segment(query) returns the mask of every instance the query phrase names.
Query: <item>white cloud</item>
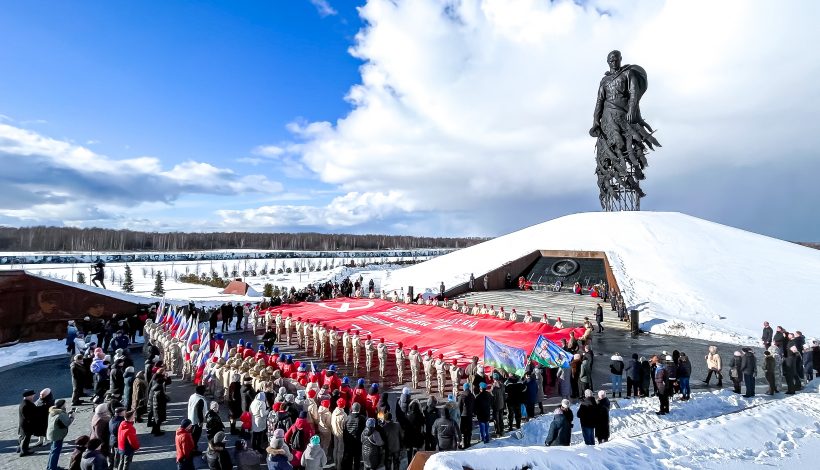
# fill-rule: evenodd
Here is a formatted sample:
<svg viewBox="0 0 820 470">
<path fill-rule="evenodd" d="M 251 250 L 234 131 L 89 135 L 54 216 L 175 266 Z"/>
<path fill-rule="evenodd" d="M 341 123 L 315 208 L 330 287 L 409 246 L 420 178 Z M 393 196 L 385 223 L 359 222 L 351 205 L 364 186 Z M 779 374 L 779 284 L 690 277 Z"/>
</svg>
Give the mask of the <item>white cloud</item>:
<svg viewBox="0 0 820 470">
<path fill-rule="evenodd" d="M 336 15 L 337 11 L 331 6 L 327 0 L 310 0 L 310 3 L 314 6 L 321 17 Z"/>
<path fill-rule="evenodd" d="M 642 102 L 642 110 L 664 147 L 650 156 L 646 203 L 666 198 L 678 201 L 672 209 L 687 210 L 687 199 L 683 193 L 671 198 L 666 184 L 686 173 L 705 170 L 730 171 L 732 167 L 795 164 L 816 154 L 820 138 L 816 131 L 814 106 L 820 101 L 820 89 L 815 83 L 820 67 L 813 44 L 820 43 L 820 31 L 813 22 L 820 16 L 820 3 L 814 2 L 635 0 L 627 3 L 603 0 L 585 2 L 520 0 L 371 0 L 359 10 L 365 24 L 350 52 L 365 62 L 361 69 L 361 83 L 351 88 L 347 97 L 354 109 L 336 122 L 293 123 L 289 128 L 299 142 L 303 164 L 322 180 L 359 199 L 372 195 L 401 194 L 401 199 L 386 199 L 383 204 L 395 204 L 394 213 L 402 213 L 404 207 L 470 223 L 502 220 L 515 226 L 543 219 L 541 212 L 523 213 L 511 222 L 509 212 L 525 205 L 596 210 L 597 190 L 594 175 L 594 141 L 588 135 L 598 82 L 606 69 L 605 56 L 612 49 L 621 49 L 625 63 L 638 63 L 649 72 L 649 89 Z M 338 220 L 327 211 L 344 210 L 331 204 L 318 210 L 318 219 L 333 223 Z M 738 189 L 751 192 L 736 203 L 753 205 L 760 192 L 737 183 Z M 303 211 L 289 206 L 283 209 L 265 207 L 263 212 L 276 215 Z M 362 215 L 337 219 L 346 223 L 368 218 Z M 314 209 L 304 208 L 304 221 L 314 217 Z M 371 217 L 390 211 L 381 206 Z M 510 226 L 495 225 L 497 234 Z"/>
<path fill-rule="evenodd" d="M 279 157 L 285 153 L 285 148 L 275 145 L 262 145 L 254 148 L 252 151 L 253 154 L 261 157 L 272 158 Z"/>
<path fill-rule="evenodd" d="M 354 226 L 376 219 L 386 219 L 398 213 L 410 213 L 416 209 L 412 202 L 406 200 L 401 192 L 392 191 L 383 193 L 370 192 L 361 194 L 353 192 L 333 199 L 329 204 L 323 207 L 316 207 L 304 205 L 274 205 L 242 210 L 221 210 L 217 211 L 224 225 L 263 228 L 285 227 L 289 228 L 308 227 L 333 228 Z"/>
<path fill-rule="evenodd" d="M 66 224 L 77 224 L 80 220 L 93 221 L 116 218 L 117 214 L 129 212 L 144 202 L 172 203 L 184 194 L 202 194 L 229 196 L 247 193 L 271 194 L 282 191 L 282 185 L 260 174 L 242 175 L 230 169 L 217 167 L 208 163 L 188 160 L 166 169 L 158 158 L 148 156 L 126 159 L 115 159 L 96 153 L 85 147 L 61 140 L 53 139 L 32 131 L 0 123 L 0 197 L 0 216 L 4 222 L 17 224 L 52 223 L 59 219 Z"/>
</svg>

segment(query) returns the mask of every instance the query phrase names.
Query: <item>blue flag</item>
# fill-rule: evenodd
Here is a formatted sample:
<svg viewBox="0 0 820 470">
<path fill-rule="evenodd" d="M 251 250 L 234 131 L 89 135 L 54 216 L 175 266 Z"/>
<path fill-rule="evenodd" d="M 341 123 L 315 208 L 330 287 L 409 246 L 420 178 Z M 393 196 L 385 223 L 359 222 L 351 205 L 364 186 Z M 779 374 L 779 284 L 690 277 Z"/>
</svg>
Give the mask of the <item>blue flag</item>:
<svg viewBox="0 0 820 470">
<path fill-rule="evenodd" d="M 485 340 L 484 363 L 498 369 L 521 376 L 524 374 L 526 365 L 527 357 L 525 350 L 505 345 L 485 336 Z"/>
<path fill-rule="evenodd" d="M 537 362 L 542 365 L 549 368 L 568 368 L 572 359 L 572 354 L 566 351 L 556 344 L 542 336 L 540 336 L 533 349 L 529 359 Z"/>
</svg>

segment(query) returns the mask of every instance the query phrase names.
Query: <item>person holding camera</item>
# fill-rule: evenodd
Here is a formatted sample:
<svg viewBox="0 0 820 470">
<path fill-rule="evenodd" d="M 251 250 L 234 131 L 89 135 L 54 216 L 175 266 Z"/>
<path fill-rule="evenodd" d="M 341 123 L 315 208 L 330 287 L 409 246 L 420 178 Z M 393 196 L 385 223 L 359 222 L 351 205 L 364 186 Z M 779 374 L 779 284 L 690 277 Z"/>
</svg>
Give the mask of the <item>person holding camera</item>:
<svg viewBox="0 0 820 470">
<path fill-rule="evenodd" d="M 58 399 L 49 411 L 49 418 L 47 430 L 47 438 L 52 442 L 49 455 L 47 470 L 56 470 L 59 468 L 58 463 L 64 440 L 68 433 L 68 428 L 73 422 L 75 409 L 73 408 L 67 412 L 65 411 L 66 401 L 63 399 Z"/>
</svg>

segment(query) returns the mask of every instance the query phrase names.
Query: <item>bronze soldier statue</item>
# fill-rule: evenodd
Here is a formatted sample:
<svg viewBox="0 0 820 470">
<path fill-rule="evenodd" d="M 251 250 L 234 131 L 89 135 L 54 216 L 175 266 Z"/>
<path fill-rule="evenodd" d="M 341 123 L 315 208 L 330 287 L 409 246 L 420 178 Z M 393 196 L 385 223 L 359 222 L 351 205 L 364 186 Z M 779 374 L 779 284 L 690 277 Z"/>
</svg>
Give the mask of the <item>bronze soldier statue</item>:
<svg viewBox="0 0 820 470">
<path fill-rule="evenodd" d="M 646 158 L 647 151 L 661 146 L 657 140 L 652 136 L 653 130 L 640 114 L 640 100 L 647 88 L 647 75 L 642 67 L 635 65 L 621 65 L 621 53 L 615 49 L 606 56 L 609 68 L 600 82 L 590 135 L 597 138 L 596 147 L 597 177 L 602 208 L 607 211 L 620 210 L 640 210 L 640 198 L 645 196 L 638 182 L 644 179 L 644 170 L 648 164 Z"/>
</svg>

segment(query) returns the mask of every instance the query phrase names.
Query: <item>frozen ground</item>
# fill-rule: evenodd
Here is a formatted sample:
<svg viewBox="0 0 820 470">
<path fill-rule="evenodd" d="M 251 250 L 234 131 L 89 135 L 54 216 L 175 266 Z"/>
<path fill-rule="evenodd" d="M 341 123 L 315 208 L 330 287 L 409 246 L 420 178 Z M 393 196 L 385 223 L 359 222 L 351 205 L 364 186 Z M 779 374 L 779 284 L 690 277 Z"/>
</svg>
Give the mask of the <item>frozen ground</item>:
<svg viewBox="0 0 820 470">
<path fill-rule="evenodd" d="M 569 215 L 540 224 L 391 273 L 384 286 L 387 290 L 412 285 L 420 292 L 430 289 L 437 292 L 439 281 L 450 287 L 467 282 L 471 273 L 478 279 L 486 273 L 537 250 L 577 250 L 605 252 L 615 276 L 629 306 L 641 310 L 642 329 L 653 332 L 736 344 L 753 344 L 758 342 L 763 320 L 767 320 L 790 331 L 801 330 L 807 337 L 820 334 L 815 318 L 816 304 L 814 293 L 820 291 L 820 251 L 678 213 L 632 212 L 605 213 L 597 212 Z"/>
<path fill-rule="evenodd" d="M 814 466 L 820 456 L 820 379 L 816 379 L 795 396 L 779 394 L 774 398 L 762 396 L 746 399 L 727 390 L 693 393 L 690 402 L 672 401 L 670 415 L 658 416 L 654 414 L 658 407 L 658 399 L 617 400 L 622 408 L 613 407 L 611 414 L 611 440 L 603 445 L 587 446 L 583 444 L 578 419 L 574 421 L 572 447 L 547 447 L 543 445 L 552 416 L 539 417 L 522 427 L 522 439 L 506 438 L 493 441 L 483 448 L 476 446 L 470 451 L 437 453 L 425 465 L 426 470 L 471 468 L 476 470 L 533 468 L 572 469 L 646 468 L 651 469 L 713 468 L 718 469 L 745 469 L 763 466 L 779 468 Z"/>
</svg>

